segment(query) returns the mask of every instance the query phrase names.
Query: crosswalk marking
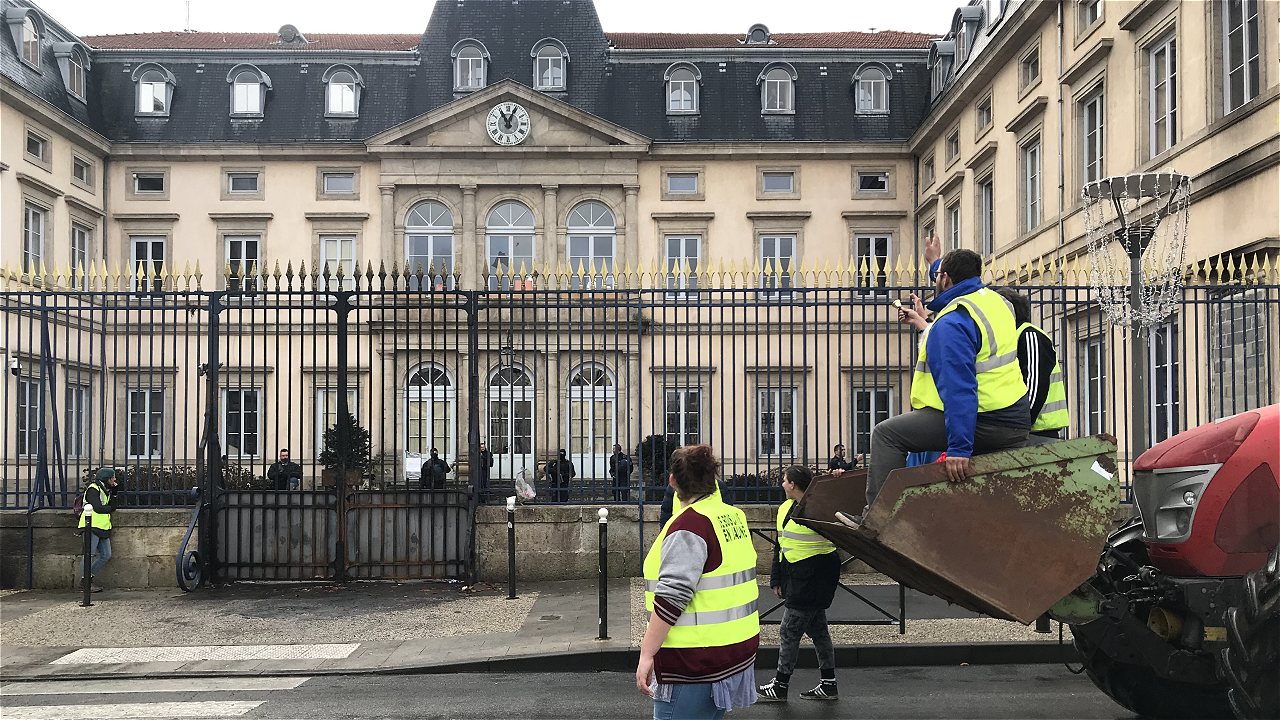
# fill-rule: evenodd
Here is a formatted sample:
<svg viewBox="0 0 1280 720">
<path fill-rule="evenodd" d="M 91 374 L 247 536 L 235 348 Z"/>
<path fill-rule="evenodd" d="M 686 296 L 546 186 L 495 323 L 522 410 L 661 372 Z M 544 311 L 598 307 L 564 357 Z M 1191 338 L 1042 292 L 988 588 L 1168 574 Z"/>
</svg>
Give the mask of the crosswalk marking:
<svg viewBox="0 0 1280 720">
<path fill-rule="evenodd" d="M 152 662 L 186 662 L 206 660 L 228 661 L 341 659 L 347 657 L 359 647 L 358 643 L 340 644 L 274 645 L 107 648 L 83 648 L 54 660 L 49 664 L 86 664 Z"/>
<path fill-rule="evenodd" d="M 139 693 L 265 691 L 296 689 L 311 678 L 305 677 L 222 677 L 181 679 L 165 678 L 118 680 L 91 680 L 15 682 L 0 686 L 0 696 L 63 695 L 85 695 Z"/>
<path fill-rule="evenodd" d="M 5 720 L 61 720 L 83 717 L 99 720 L 139 720 L 157 718 L 221 718 L 242 716 L 266 702 L 260 701 L 211 701 L 67 705 L 8 707 L 4 710 Z"/>
</svg>

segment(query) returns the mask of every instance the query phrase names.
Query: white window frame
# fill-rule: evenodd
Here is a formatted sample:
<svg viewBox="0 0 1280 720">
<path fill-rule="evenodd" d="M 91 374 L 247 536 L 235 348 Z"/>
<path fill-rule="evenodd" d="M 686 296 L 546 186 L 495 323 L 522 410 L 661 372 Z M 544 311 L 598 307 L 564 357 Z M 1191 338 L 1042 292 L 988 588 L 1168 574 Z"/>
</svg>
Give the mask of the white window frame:
<svg viewBox="0 0 1280 720">
<path fill-rule="evenodd" d="M 960 201 L 958 197 L 955 201 L 946 207 L 948 243 L 948 250 L 953 250 L 960 249 L 962 240 L 961 227 L 962 218 Z"/>
<path fill-rule="evenodd" d="M 698 75 L 693 69 L 686 67 L 678 67 L 671 71 L 666 83 L 666 105 L 668 114 L 697 114 L 699 110 L 699 86 Z"/>
<path fill-rule="evenodd" d="M 261 76 L 248 69 L 237 72 L 231 86 L 230 115 L 238 117 L 261 117 L 263 113 L 264 97 L 263 82 Z"/>
<path fill-rule="evenodd" d="M 795 95 L 794 80 L 790 70 L 782 67 L 775 67 L 765 73 L 761 81 L 761 108 L 763 114 L 790 114 L 795 112 Z"/>
<path fill-rule="evenodd" d="M 1042 195 L 1043 179 L 1042 175 L 1043 165 L 1041 136 L 1037 133 L 1019 146 L 1020 162 L 1020 171 L 1022 186 L 1021 211 L 1024 232 L 1030 232 L 1039 226 L 1043 220 Z"/>
<path fill-rule="evenodd" d="M 1104 88 L 1099 87 L 1086 96 L 1080 103 L 1082 162 L 1082 182 L 1088 183 L 1100 180 L 1105 176 L 1105 97 Z"/>
<path fill-rule="evenodd" d="M 327 172 L 321 172 L 321 189 L 323 195 L 349 195 L 354 196 L 356 193 L 356 173 L 349 171 L 341 171 Z M 330 188 L 329 180 L 339 178 L 350 178 L 351 182 L 351 190 L 334 190 Z"/>
<path fill-rule="evenodd" d="M 326 83 L 326 115 L 333 117 L 358 117 L 360 87 L 358 79 L 349 71 L 342 68 L 333 72 Z"/>
<path fill-rule="evenodd" d="M 80 459 L 90 457 L 89 438 L 89 421 L 92 408 L 91 404 L 90 385 L 82 383 L 68 383 L 66 387 L 65 408 L 65 425 L 64 429 L 65 439 L 64 450 L 68 458 Z"/>
<path fill-rule="evenodd" d="M 1171 31 L 1146 48 L 1148 66 L 1148 107 L 1150 150 L 1151 157 L 1155 157 L 1177 144 L 1178 100 L 1177 53 L 1177 34 Z M 1163 112 L 1158 108 L 1157 99 L 1161 97 L 1165 100 Z M 1157 64 L 1163 56 L 1164 73 L 1160 73 Z"/>
<path fill-rule="evenodd" d="M 794 195 L 796 192 L 796 173 L 793 171 L 767 170 L 761 173 L 761 194 Z M 769 180 L 771 177 L 776 178 L 786 177 L 789 181 L 786 188 L 787 189 L 769 188 Z"/>
<path fill-rule="evenodd" d="M 985 258 L 990 257 L 994 254 L 994 227 L 995 219 L 994 196 L 994 173 L 978 180 L 977 184 L 978 206 L 977 228 L 978 232 L 978 246 L 980 254 Z"/>
<path fill-rule="evenodd" d="M 994 116 L 993 113 L 993 96 L 989 94 L 981 99 L 975 107 L 975 136 L 979 135 L 992 125 Z"/>
<path fill-rule="evenodd" d="M 798 398 L 798 388 L 791 386 L 757 388 L 756 426 L 757 455 L 761 457 L 778 458 L 791 458 L 797 456 L 798 424 L 797 402 Z M 786 413 L 784 399 L 790 403 L 790 448 L 784 446 L 785 428 L 781 417 Z M 772 438 L 766 438 L 766 414 L 774 414 Z"/>
<path fill-rule="evenodd" d="M 892 416 L 894 394 L 891 388 L 882 386 L 855 387 L 852 396 L 852 437 L 849 443 L 852 457 L 871 452 L 870 443 L 871 432 L 878 423 Z M 864 442 L 860 422 L 864 417 L 867 422 Z"/>
<path fill-rule="evenodd" d="M 162 457 L 165 426 L 164 388 L 137 387 L 126 389 L 126 456 L 131 459 L 154 459 Z M 135 452 L 134 437 L 141 438 L 141 452 Z M 143 424 L 141 428 L 137 427 L 136 422 L 140 418 Z M 158 428 L 153 427 L 158 424 Z"/>
<path fill-rule="evenodd" d="M 169 81 L 164 72 L 154 66 L 145 70 L 138 76 L 135 111 L 137 115 L 152 116 L 166 116 L 170 115 L 171 89 Z"/>
<path fill-rule="evenodd" d="M 889 281 L 889 260 L 892 255 L 893 239 L 890 233 L 856 233 L 853 238 L 854 259 L 856 294 L 862 296 L 887 296 Z M 863 270 L 864 262 L 866 268 L 865 275 Z"/>
<path fill-rule="evenodd" d="M 666 189 L 666 193 L 670 195 L 696 195 L 700 193 L 699 183 L 700 177 L 700 173 L 696 172 L 671 172 L 665 174 Z M 691 179 L 693 184 L 691 189 L 676 189 L 672 181 L 677 178 L 687 178 Z"/>
<path fill-rule="evenodd" d="M 226 173 L 227 189 L 227 193 L 233 195 L 256 195 L 261 192 L 261 173 L 256 171 L 234 171 Z M 248 178 L 253 178 L 253 188 L 248 190 L 244 189 L 236 189 L 235 182 L 238 179 L 245 179 Z"/>
<path fill-rule="evenodd" d="M 135 292 L 161 292 L 163 282 L 159 275 L 167 261 L 167 237 L 159 235 L 130 235 L 130 260 L 129 273 L 131 290 Z M 143 265 L 143 270 L 148 276 L 152 276 L 152 287 L 149 291 L 144 288 L 139 288 L 139 265 Z"/>
<path fill-rule="evenodd" d="M 227 278 L 227 291 L 232 292 L 252 293 L 258 291 L 258 277 L 262 272 L 262 238 L 260 234 L 251 233 L 224 234 L 224 263 L 230 272 Z M 248 276 L 251 271 L 254 276 Z"/>
<path fill-rule="evenodd" d="M 353 290 L 355 286 L 355 273 L 358 266 L 357 247 L 357 236 L 353 233 L 326 233 L 319 235 L 319 262 L 317 269 L 321 274 L 318 281 L 323 287 L 325 283 L 324 272 L 326 264 L 330 265 L 329 271 L 330 277 L 336 277 L 339 266 L 343 268 L 343 276 L 339 289 Z"/>
<path fill-rule="evenodd" d="M 72 160 L 72 176 L 73 180 L 91 189 L 94 185 L 94 165 L 89 161 L 78 156 L 73 155 Z M 77 168 L 82 167 L 85 169 L 81 177 L 77 175 Z"/>
<path fill-rule="evenodd" d="M 442 364 L 431 362 L 424 362 L 412 369 L 406 377 L 406 411 L 404 427 L 406 452 L 417 453 L 425 458 L 429 457 L 432 447 L 438 448 L 441 458 L 451 465 L 456 454 L 457 416 L 457 398 L 455 381 Z M 421 421 L 425 427 L 425 434 L 414 426 L 414 408 L 420 404 L 424 410 Z M 420 373 L 427 373 L 424 377 L 428 382 L 421 385 L 413 385 L 410 381 Z M 436 417 L 436 403 L 444 403 L 445 418 Z M 437 426 L 443 423 L 441 435 L 436 434 Z M 443 379 L 443 383 L 434 382 L 438 379 Z"/>
<path fill-rule="evenodd" d="M 36 457 L 38 452 L 40 422 L 43 414 L 40 391 L 41 387 L 39 379 L 31 376 L 19 376 L 17 381 L 16 434 L 17 432 L 16 449 L 18 457 Z"/>
<path fill-rule="evenodd" d="M 507 200 L 495 205 L 486 218 L 486 255 L 489 278 L 488 284 L 491 291 L 525 290 L 533 288 L 534 263 L 536 259 L 535 222 L 533 214 L 529 207 L 520 201 Z M 516 255 L 515 250 L 522 246 L 527 249 L 527 253 Z M 500 261 L 500 257 L 505 258 L 505 265 Z M 500 244 L 505 250 L 497 249 Z"/>
<path fill-rule="evenodd" d="M 75 97 L 83 101 L 86 97 L 86 78 L 85 59 L 81 51 L 73 50 L 68 57 L 68 72 L 67 83 L 68 91 Z"/>
<path fill-rule="evenodd" d="M 954 128 L 945 138 L 944 149 L 944 159 L 948 165 L 959 158 L 961 148 L 958 128 Z"/>
<path fill-rule="evenodd" d="M 663 247 L 665 258 L 667 297 L 678 299 L 696 298 L 698 286 L 698 269 L 701 258 L 701 236 L 696 234 L 673 234 L 663 235 Z"/>
<path fill-rule="evenodd" d="M 798 236 L 793 233 L 771 233 L 761 235 L 759 239 L 760 245 L 760 280 L 762 293 L 766 296 L 789 297 L 793 284 L 798 252 Z"/>
<path fill-rule="evenodd" d="M 1224 112 L 1229 114 L 1257 96 L 1262 88 L 1262 73 L 1260 47 L 1261 35 L 1260 19 L 1258 12 L 1259 2 L 1247 0 L 1222 0 L 1222 43 Z M 1240 34 L 1240 56 L 1238 65 L 1232 55 L 1232 34 Z M 1241 76 L 1241 91 L 1239 98 L 1232 93 L 1232 77 Z M 1231 23 L 1231 6 L 1238 6 L 1240 24 L 1233 27 Z M 1252 6 L 1252 15 L 1247 14 Z"/>
<path fill-rule="evenodd" d="M 262 430 L 264 426 L 263 418 L 262 393 L 260 389 L 252 387 L 243 388 L 224 388 L 222 392 L 222 450 L 230 459 L 243 458 L 255 459 L 262 457 Z M 234 394 L 240 397 L 239 422 L 239 432 L 232 433 L 232 421 L 231 399 Z M 233 455 L 230 451 L 231 441 L 236 435 L 239 439 L 241 452 Z M 247 438 L 251 438 L 253 452 L 243 452 L 244 444 Z M 254 427 L 246 430 L 247 418 L 252 418 Z M 253 407 L 249 408 L 245 400 L 251 397 Z"/>
<path fill-rule="evenodd" d="M 1181 369 L 1178 321 L 1177 315 L 1152 328 L 1147 340 L 1149 364 L 1148 369 L 1149 386 L 1148 401 L 1149 415 L 1148 442 L 1153 445 L 1177 434 L 1181 428 Z M 1165 392 L 1163 402 L 1158 397 L 1161 391 Z"/>
<path fill-rule="evenodd" d="M 887 171 L 858 171 L 857 175 L 858 184 L 857 193 L 888 193 L 890 188 L 890 173 Z M 883 180 L 883 187 L 875 188 L 869 188 L 863 187 L 863 178 L 878 178 Z"/>
<path fill-rule="evenodd" d="M 567 246 L 572 289 L 613 289 L 617 249 L 616 217 L 611 209 L 599 201 L 589 200 L 578 204 L 569 213 L 567 221 Z M 606 244 L 609 251 L 604 251 Z"/>
<path fill-rule="evenodd" d="M 452 214 L 448 207 L 436 200 L 426 200 L 414 205 L 406 216 L 404 233 L 405 243 L 405 264 L 409 277 L 409 289 L 440 290 L 453 289 L 456 246 Z M 427 287 L 421 288 L 417 276 L 421 273 L 427 280 Z"/>
<path fill-rule="evenodd" d="M 1036 84 L 1040 79 L 1043 70 L 1041 65 L 1040 48 L 1038 44 L 1026 52 L 1020 57 L 1018 65 L 1019 81 L 1019 90 L 1023 90 Z"/>
<path fill-rule="evenodd" d="M 316 388 L 314 415 L 315 430 L 314 447 L 315 456 L 318 458 L 325 448 L 324 441 L 324 433 L 328 428 L 336 423 L 338 389 L 334 387 L 322 386 Z M 358 421 L 358 394 L 356 388 L 348 388 L 347 393 L 349 414 Z M 330 410 L 330 398 L 332 398 L 332 414 Z"/>
<path fill-rule="evenodd" d="M 857 79 L 857 112 L 861 114 L 883 114 L 889 112 L 889 79 L 884 70 L 877 67 L 870 67 L 862 70 Z"/>
<path fill-rule="evenodd" d="M 25 136 L 24 153 L 27 157 L 36 161 L 42 166 L 50 164 L 50 142 L 48 138 L 28 128 Z M 33 140 L 39 149 L 38 153 L 31 152 L 31 148 Z"/>
<path fill-rule="evenodd" d="M 141 171 L 132 174 L 133 189 L 133 193 L 144 197 L 153 196 L 161 196 L 167 193 L 168 189 L 167 179 L 168 177 L 166 172 L 158 171 Z M 139 181 L 145 178 L 159 178 L 161 185 L 161 189 L 157 190 L 144 190 L 140 188 Z"/>
<path fill-rule="evenodd" d="M 663 392 L 663 435 L 667 442 L 667 449 L 700 443 L 702 435 L 702 390 L 698 387 L 666 387 Z M 694 426 L 692 433 L 688 429 L 690 418 Z M 673 434 L 671 430 L 673 419 L 677 430 Z M 676 403 L 674 413 L 671 405 L 673 398 Z"/>
<path fill-rule="evenodd" d="M 21 273 L 34 276 L 41 274 L 44 257 L 45 242 L 47 237 L 49 210 L 30 201 L 26 201 L 23 205 L 23 238 L 21 258 Z"/>
<path fill-rule="evenodd" d="M 23 20 L 22 33 L 21 59 L 36 68 L 40 68 L 40 53 L 42 41 L 42 31 L 40 26 L 29 10 Z"/>
<path fill-rule="evenodd" d="M 487 74 L 487 65 L 484 51 L 478 46 L 474 44 L 468 44 L 459 49 L 454 59 L 454 90 L 460 92 L 469 92 L 481 89 L 486 86 Z"/>
<path fill-rule="evenodd" d="M 73 221 L 71 225 L 69 248 L 69 256 L 71 276 L 71 287 L 79 289 L 86 289 L 88 285 L 88 266 L 93 229 L 89 227 Z"/>
<path fill-rule="evenodd" d="M 567 65 L 565 53 L 553 44 L 548 43 L 538 49 L 535 59 L 534 77 L 535 89 L 542 91 L 564 91 L 567 87 Z M 558 72 L 560 82 L 555 82 L 555 77 L 551 77 L 551 82 L 547 82 L 546 74 Z"/>
<path fill-rule="evenodd" d="M 1106 339 L 1102 336 L 1095 336 L 1081 339 L 1078 344 L 1079 400 L 1079 427 L 1081 435 L 1091 435 L 1108 432 L 1107 383 L 1107 368 Z"/>
<path fill-rule="evenodd" d="M 1102 0 L 1078 0 L 1078 31 L 1082 31 L 1090 28 L 1102 18 Z"/>
</svg>

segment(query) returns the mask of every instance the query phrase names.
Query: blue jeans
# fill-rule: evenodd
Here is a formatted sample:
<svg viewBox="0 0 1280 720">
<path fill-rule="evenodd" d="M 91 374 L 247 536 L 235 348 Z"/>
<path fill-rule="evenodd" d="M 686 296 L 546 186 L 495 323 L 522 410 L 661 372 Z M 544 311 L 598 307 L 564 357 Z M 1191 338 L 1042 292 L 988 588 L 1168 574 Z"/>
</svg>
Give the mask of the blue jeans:
<svg viewBox="0 0 1280 720">
<path fill-rule="evenodd" d="M 724 717 L 725 711 L 715 705 L 711 682 L 697 684 L 676 684 L 673 688 L 670 702 L 654 701 L 654 720 L 719 720 Z"/>
<path fill-rule="evenodd" d="M 91 575 L 96 576 L 101 568 L 106 564 L 111 557 L 112 551 L 110 537 L 102 538 L 86 529 L 86 531 L 91 533 L 91 555 L 97 555 L 92 564 L 90 571 Z"/>
</svg>

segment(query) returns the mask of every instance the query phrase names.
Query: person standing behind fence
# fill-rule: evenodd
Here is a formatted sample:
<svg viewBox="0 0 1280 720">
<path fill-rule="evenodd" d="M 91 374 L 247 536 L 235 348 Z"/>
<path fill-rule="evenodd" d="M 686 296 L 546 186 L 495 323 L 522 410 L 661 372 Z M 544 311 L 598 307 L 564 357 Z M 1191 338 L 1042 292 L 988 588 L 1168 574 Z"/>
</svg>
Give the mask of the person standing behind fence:
<svg viewBox="0 0 1280 720">
<path fill-rule="evenodd" d="M 486 497 L 487 493 L 494 461 L 493 453 L 487 447 L 486 443 L 482 441 L 479 445 L 479 466 L 477 474 L 479 481 L 478 489 L 482 497 Z"/>
<path fill-rule="evenodd" d="M 436 448 L 432 448 L 430 457 L 424 467 L 420 482 L 423 487 L 437 490 L 444 489 L 447 475 L 451 468 L 449 464 L 440 457 Z"/>
<path fill-rule="evenodd" d="M 1063 374 L 1054 342 L 1045 331 L 1031 323 L 1031 302 L 1026 296 L 1007 286 L 995 290 L 1012 305 L 1019 333 L 1018 348 L 1019 366 L 1028 389 L 1027 399 L 1030 405 L 1031 429 L 1028 444 L 1038 444 L 1063 439 L 1063 431 L 1070 425 Z"/>
<path fill-rule="evenodd" d="M 629 501 L 630 489 L 630 478 L 633 468 L 632 460 L 622 449 L 621 444 L 614 444 L 614 451 L 609 460 L 609 473 L 613 483 L 613 501 Z"/>
<path fill-rule="evenodd" d="M 856 461 L 851 461 L 845 457 L 845 446 L 842 444 L 837 444 L 833 450 L 833 456 L 828 463 L 828 470 L 833 471 L 846 471 L 853 470 L 857 465 Z"/>
<path fill-rule="evenodd" d="M 82 510 L 77 527 L 81 532 L 91 532 L 91 555 L 95 556 L 90 569 L 90 578 L 81 578 L 81 588 L 85 582 L 90 584 L 92 592 L 101 592 L 103 588 L 93 581 L 101 569 L 112 557 L 111 537 L 113 525 L 112 516 L 117 508 L 118 496 L 114 492 L 118 484 L 118 474 L 114 468 L 100 468 L 83 493 L 81 505 L 87 504 L 92 506 L 93 511 L 90 528 L 85 529 L 85 517 Z"/>
<path fill-rule="evenodd" d="M 670 460 L 668 482 L 675 490 L 679 507 L 669 524 L 661 531 L 643 561 L 646 609 L 651 613 L 643 639 L 636 674 L 637 689 L 654 699 L 654 720 L 677 718 L 696 720 L 721 718 L 728 711 L 755 703 L 754 666 L 759 643 L 758 589 L 756 583 L 756 554 L 744 512 L 722 502 L 716 480 L 720 465 L 709 445 L 692 445 L 674 450 Z"/>
<path fill-rule="evenodd" d="M 303 474 L 303 469 L 301 465 L 291 461 L 289 448 L 281 448 L 279 452 L 277 461 L 270 466 L 267 472 L 267 477 L 276 491 L 299 490 Z"/>
<path fill-rule="evenodd" d="M 835 674 L 835 654 L 825 612 L 833 601 L 840 574 L 840 561 L 834 545 L 824 537 L 790 519 L 797 503 L 813 480 L 813 472 L 802 466 L 791 466 L 784 470 L 781 484 L 787 499 L 778 508 L 776 523 L 778 533 L 770 584 L 776 596 L 786 601 L 779 631 L 780 636 L 778 664 L 774 679 L 758 688 L 759 701 L 775 703 L 787 702 L 790 680 L 796 663 L 801 639 L 806 633 L 815 645 L 821 677 L 817 686 L 800 694 L 800 698 L 816 700 L 837 700 L 838 696 Z"/>
<path fill-rule="evenodd" d="M 548 481 L 553 489 L 552 497 L 555 502 L 567 502 L 569 498 L 569 489 L 572 478 L 576 477 L 576 469 L 572 461 L 568 460 L 566 450 L 560 449 L 558 453 L 558 459 L 550 461 L 547 465 L 545 471 Z"/>
</svg>

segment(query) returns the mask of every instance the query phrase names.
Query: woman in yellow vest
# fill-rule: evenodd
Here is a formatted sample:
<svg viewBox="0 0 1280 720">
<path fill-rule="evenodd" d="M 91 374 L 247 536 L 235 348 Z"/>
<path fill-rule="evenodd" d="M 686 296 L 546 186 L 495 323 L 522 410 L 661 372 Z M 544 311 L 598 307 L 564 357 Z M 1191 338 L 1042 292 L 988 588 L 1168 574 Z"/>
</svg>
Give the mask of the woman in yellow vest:
<svg viewBox="0 0 1280 720">
<path fill-rule="evenodd" d="M 800 694 L 801 699 L 836 700 L 838 696 L 835 675 L 835 653 L 826 618 L 826 610 L 832 603 L 839 579 L 840 562 L 836 547 L 824 537 L 791 519 L 791 512 L 814 478 L 812 471 L 802 466 L 790 466 L 783 471 L 782 487 L 787 498 L 778 509 L 776 524 L 778 537 L 770 583 L 775 594 L 787 601 L 779 630 L 780 637 L 778 665 L 774 679 L 758 688 L 759 701 L 776 703 L 787 702 L 790 681 L 796 662 L 801 639 L 806 633 L 813 641 L 822 678 L 817 686 Z"/>
<path fill-rule="evenodd" d="M 637 689 L 654 698 L 654 719 L 719 719 L 728 711 L 755 703 L 754 665 L 759 642 L 758 591 L 756 579 L 756 554 L 744 513 L 722 501 L 716 480 L 720 465 L 709 445 L 681 447 L 672 454 L 668 481 L 675 491 L 676 512 L 659 533 L 644 561 L 645 601 L 651 616 L 642 643 L 636 678 Z"/>
<path fill-rule="evenodd" d="M 88 504 L 92 506 L 93 513 L 90 519 L 91 527 L 85 530 L 85 517 L 82 511 L 79 517 L 78 526 L 80 532 L 91 532 L 91 544 L 90 555 L 95 556 L 90 569 L 90 579 L 81 578 L 81 583 L 90 582 L 92 592 L 101 592 L 103 588 L 92 581 L 112 556 L 111 540 L 112 526 L 112 514 L 116 510 L 117 498 L 114 492 L 118 483 L 117 471 L 113 468 L 103 467 L 96 472 L 94 480 L 89 483 L 82 496 L 81 506 Z"/>
</svg>

